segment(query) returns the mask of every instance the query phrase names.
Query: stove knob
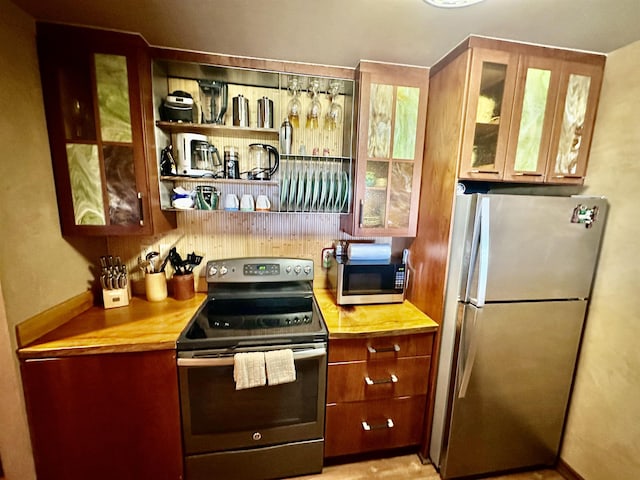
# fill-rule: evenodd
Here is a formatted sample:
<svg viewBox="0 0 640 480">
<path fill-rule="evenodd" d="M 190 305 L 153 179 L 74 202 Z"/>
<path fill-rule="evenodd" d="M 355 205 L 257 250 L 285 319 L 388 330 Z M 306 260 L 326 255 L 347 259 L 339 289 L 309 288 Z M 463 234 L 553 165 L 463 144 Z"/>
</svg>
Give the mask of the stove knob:
<svg viewBox="0 0 640 480">
<path fill-rule="evenodd" d="M 216 275 L 218 272 L 217 266 L 213 265 L 209 268 L 208 273 L 208 275 L 212 277 Z"/>
<path fill-rule="evenodd" d="M 311 273 L 311 266 L 305 266 L 304 269 L 304 273 L 308 275 Z"/>
<path fill-rule="evenodd" d="M 300 274 L 301 270 L 302 272 L 302 267 L 300 265 L 296 265 L 294 269 L 294 270 L 296 274 L 296 275 Z"/>
<path fill-rule="evenodd" d="M 225 275 L 229 272 L 228 271 L 227 267 L 223 266 L 220 269 L 220 275 Z"/>
<path fill-rule="evenodd" d="M 292 268 L 289 264 L 285 269 L 286 273 L 289 274 L 291 273 L 292 269 Z"/>
</svg>

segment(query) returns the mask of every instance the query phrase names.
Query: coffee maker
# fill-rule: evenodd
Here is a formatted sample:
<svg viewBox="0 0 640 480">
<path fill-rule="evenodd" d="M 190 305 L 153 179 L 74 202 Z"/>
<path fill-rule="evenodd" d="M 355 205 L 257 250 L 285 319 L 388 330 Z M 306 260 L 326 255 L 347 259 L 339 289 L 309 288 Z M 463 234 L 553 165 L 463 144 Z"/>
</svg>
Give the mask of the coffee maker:
<svg viewBox="0 0 640 480">
<path fill-rule="evenodd" d="M 189 133 L 180 133 L 176 135 L 176 172 L 178 175 L 218 177 L 222 175 L 223 166 L 219 153 L 216 147 L 209 143 L 205 135 Z"/>
</svg>

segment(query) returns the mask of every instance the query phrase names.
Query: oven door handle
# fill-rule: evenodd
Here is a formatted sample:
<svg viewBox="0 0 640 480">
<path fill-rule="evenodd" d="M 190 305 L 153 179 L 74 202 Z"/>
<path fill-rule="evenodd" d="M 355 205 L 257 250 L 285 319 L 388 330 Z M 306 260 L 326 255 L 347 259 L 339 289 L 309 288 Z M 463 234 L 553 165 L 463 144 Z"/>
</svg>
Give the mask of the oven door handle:
<svg viewBox="0 0 640 480">
<path fill-rule="evenodd" d="M 229 366 L 234 364 L 234 355 L 228 355 L 230 356 L 205 358 L 177 358 L 177 365 L 180 367 L 198 367 L 221 366 Z M 307 359 L 318 358 L 326 355 L 326 348 L 315 348 L 303 350 L 293 352 L 294 361 Z"/>
</svg>

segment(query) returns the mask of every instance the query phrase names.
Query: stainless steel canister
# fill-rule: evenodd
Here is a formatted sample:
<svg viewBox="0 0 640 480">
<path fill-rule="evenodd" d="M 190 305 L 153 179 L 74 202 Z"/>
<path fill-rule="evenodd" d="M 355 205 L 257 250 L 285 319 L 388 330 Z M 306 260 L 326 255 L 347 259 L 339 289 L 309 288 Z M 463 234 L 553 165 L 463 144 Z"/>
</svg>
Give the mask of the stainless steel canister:
<svg viewBox="0 0 640 480">
<path fill-rule="evenodd" d="M 273 101 L 265 96 L 257 100 L 258 106 L 258 110 L 257 128 L 274 128 L 273 119 Z"/>
<path fill-rule="evenodd" d="M 280 136 L 279 134 L 280 142 L 280 153 L 286 155 L 290 155 L 292 146 L 292 126 L 289 120 L 285 120 L 282 124 L 280 128 Z"/>
<path fill-rule="evenodd" d="M 232 102 L 233 106 L 233 126 L 249 127 L 249 106 L 247 98 L 240 94 L 240 95 L 234 97 Z"/>
</svg>

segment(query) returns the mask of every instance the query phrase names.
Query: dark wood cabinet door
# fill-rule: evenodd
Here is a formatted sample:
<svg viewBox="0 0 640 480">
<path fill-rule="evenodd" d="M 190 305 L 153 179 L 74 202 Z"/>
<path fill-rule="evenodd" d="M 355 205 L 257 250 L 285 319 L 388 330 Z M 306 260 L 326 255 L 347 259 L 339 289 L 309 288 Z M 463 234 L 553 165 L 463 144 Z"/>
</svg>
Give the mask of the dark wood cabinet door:
<svg viewBox="0 0 640 480">
<path fill-rule="evenodd" d="M 21 368 L 38 480 L 97 480 L 181 479 L 183 474 L 177 370 L 174 350 L 150 352 L 76 356 L 22 361 Z"/>
<path fill-rule="evenodd" d="M 149 187 L 157 183 L 157 164 L 154 141 L 147 132 L 149 122 L 153 121 L 151 93 L 151 62 L 146 42 L 138 35 L 40 23 L 37 30 L 40 67 L 61 227 L 64 235 L 117 235 L 150 234 L 175 228 L 175 217 L 160 210 L 157 189 Z"/>
</svg>

